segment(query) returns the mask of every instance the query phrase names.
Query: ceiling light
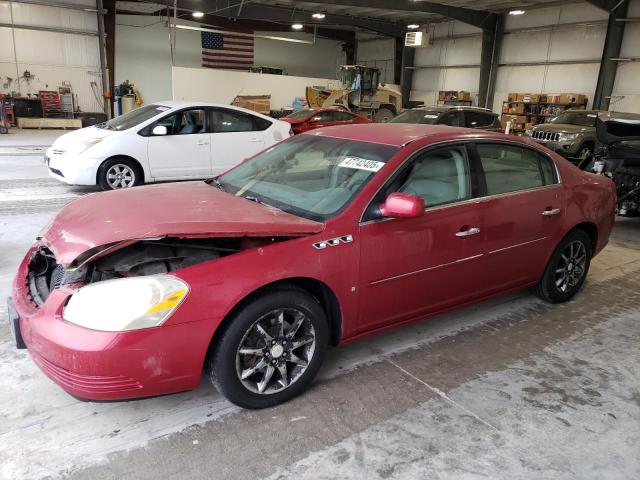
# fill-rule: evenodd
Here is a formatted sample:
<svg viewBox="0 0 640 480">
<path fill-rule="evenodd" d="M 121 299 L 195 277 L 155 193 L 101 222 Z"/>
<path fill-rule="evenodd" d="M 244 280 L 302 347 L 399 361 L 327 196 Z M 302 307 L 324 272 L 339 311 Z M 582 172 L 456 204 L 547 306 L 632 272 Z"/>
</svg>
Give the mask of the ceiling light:
<svg viewBox="0 0 640 480">
<path fill-rule="evenodd" d="M 512 10 L 508 12 L 510 13 L 508 14 L 513 15 L 522 15 L 526 12 L 523 10 Z"/>
<path fill-rule="evenodd" d="M 194 11 L 192 14 L 193 17 L 196 18 L 202 18 L 204 15 L 204 13 L 199 11 Z"/>
<path fill-rule="evenodd" d="M 299 23 L 295 23 L 291 25 L 291 28 L 295 30 L 302 30 L 304 28 L 303 24 Z"/>
<path fill-rule="evenodd" d="M 312 13 L 312 18 L 320 20 L 325 19 L 326 15 L 323 13 L 314 13 L 313 15 Z"/>
<path fill-rule="evenodd" d="M 421 26 L 418 24 L 409 24 L 408 26 L 407 24 L 407 28 L 413 30 L 417 29 Z"/>
</svg>

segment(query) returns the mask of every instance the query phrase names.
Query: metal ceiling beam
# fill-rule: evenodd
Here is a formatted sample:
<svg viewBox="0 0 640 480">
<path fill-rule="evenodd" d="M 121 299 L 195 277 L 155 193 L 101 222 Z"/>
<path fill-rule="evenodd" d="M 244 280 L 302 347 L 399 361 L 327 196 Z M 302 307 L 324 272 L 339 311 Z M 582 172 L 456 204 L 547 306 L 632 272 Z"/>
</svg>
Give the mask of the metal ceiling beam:
<svg viewBox="0 0 640 480">
<path fill-rule="evenodd" d="M 304 0 L 314 3 L 325 5 L 347 6 L 376 9 L 396 11 L 416 12 L 420 13 L 441 15 L 480 28 L 484 28 L 492 25 L 495 21 L 496 14 L 488 11 L 471 9 L 415 0 Z"/>
<path fill-rule="evenodd" d="M 586 0 L 586 2 L 599 8 L 609 13 L 610 13 L 617 9 L 624 4 L 629 2 L 625 0 Z"/>
<path fill-rule="evenodd" d="M 230 18 L 253 20 L 261 20 L 289 24 L 297 22 L 309 25 L 327 26 L 336 25 L 356 27 L 389 36 L 398 36 L 402 34 L 405 25 L 389 21 L 346 15 L 342 15 L 327 13 L 325 19 L 319 21 L 312 18 L 313 11 L 307 11 L 302 9 L 243 2 L 238 2 L 222 9 L 216 9 L 215 1 L 209 0 L 203 2 L 199 0 L 179 0 L 179 8 L 195 11 L 203 11 L 208 14 Z"/>
</svg>

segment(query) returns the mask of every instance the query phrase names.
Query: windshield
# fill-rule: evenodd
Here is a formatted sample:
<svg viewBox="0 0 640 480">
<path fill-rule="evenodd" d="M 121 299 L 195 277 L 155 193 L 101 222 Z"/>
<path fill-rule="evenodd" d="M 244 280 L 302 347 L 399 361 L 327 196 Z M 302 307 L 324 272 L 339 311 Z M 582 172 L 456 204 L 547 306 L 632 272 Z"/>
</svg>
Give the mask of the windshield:
<svg viewBox="0 0 640 480">
<path fill-rule="evenodd" d="M 300 120 L 304 120 L 312 115 L 317 110 L 307 109 L 302 109 L 304 110 L 299 110 L 292 113 L 286 116 L 285 118 Z"/>
<path fill-rule="evenodd" d="M 399 148 L 393 146 L 311 135 L 301 135 L 280 143 L 242 164 L 218 178 L 218 186 L 230 193 L 264 203 L 295 215 L 319 221 L 324 221 L 336 215 L 350 203 L 364 186 L 385 164 Z"/>
<path fill-rule="evenodd" d="M 148 120 L 161 113 L 170 109 L 170 107 L 159 105 L 146 105 L 138 108 L 113 119 L 107 122 L 97 125 L 100 128 L 104 128 L 110 130 L 116 130 L 120 131 L 132 128 Z"/>
<path fill-rule="evenodd" d="M 596 113 L 570 112 L 565 112 L 556 117 L 552 119 L 550 123 L 555 124 L 568 124 L 572 125 L 581 126 L 595 127 L 597 115 Z"/>
<path fill-rule="evenodd" d="M 399 123 L 422 124 L 435 124 L 438 118 L 442 112 L 437 111 L 417 110 L 408 110 L 389 120 L 388 124 L 389 123 Z"/>
</svg>

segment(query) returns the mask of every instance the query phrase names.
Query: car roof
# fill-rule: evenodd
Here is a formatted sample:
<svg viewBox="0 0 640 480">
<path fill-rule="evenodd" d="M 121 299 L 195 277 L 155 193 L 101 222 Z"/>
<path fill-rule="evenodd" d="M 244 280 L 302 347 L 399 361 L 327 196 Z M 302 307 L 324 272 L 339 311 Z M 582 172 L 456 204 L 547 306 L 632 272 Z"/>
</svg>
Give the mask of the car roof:
<svg viewBox="0 0 640 480">
<path fill-rule="evenodd" d="M 493 113 L 491 109 L 480 107 L 471 106 L 455 105 L 436 105 L 434 106 L 424 106 L 416 107 L 410 110 L 414 110 L 435 111 L 444 112 L 452 110 L 470 110 L 488 113 Z"/>
<path fill-rule="evenodd" d="M 503 134 L 442 125 L 374 123 L 372 124 L 362 124 L 327 127 L 310 131 L 303 134 L 375 143 L 401 147 L 416 140 L 429 138 L 433 143 L 446 140 L 457 139 L 480 138 L 505 139 L 514 140 L 513 136 L 507 137 Z"/>
</svg>

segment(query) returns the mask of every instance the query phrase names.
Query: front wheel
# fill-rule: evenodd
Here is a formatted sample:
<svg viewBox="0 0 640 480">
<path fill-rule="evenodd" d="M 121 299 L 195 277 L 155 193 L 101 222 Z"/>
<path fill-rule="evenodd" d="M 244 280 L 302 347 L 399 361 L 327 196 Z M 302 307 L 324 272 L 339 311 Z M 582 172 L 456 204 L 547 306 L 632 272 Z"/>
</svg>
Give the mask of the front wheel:
<svg viewBox="0 0 640 480">
<path fill-rule="evenodd" d="M 317 373 L 322 363 L 328 342 L 328 330 L 326 316 L 316 299 L 303 290 L 293 287 L 280 287 L 264 294 L 242 308 L 231 320 L 221 339 L 215 344 L 208 367 L 209 376 L 213 384 L 228 400 L 241 407 L 254 409 L 274 406 L 295 397 L 307 388 Z"/>
<path fill-rule="evenodd" d="M 589 269 L 592 252 L 591 238 L 583 230 L 577 229 L 570 232 L 562 241 L 556 249 L 540 281 L 536 287 L 536 292 L 538 296 L 547 301 L 557 303 L 568 301 L 579 291 L 583 284 Z"/>
<path fill-rule="evenodd" d="M 142 173 L 138 165 L 132 160 L 125 158 L 113 158 L 103 163 L 98 172 L 98 184 L 104 190 L 113 190 L 133 187 L 142 184 Z"/>
</svg>

